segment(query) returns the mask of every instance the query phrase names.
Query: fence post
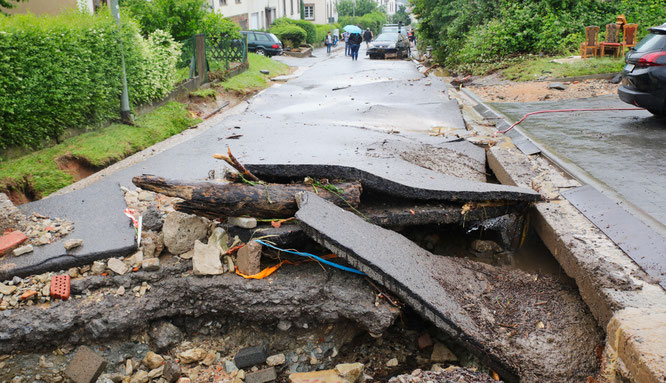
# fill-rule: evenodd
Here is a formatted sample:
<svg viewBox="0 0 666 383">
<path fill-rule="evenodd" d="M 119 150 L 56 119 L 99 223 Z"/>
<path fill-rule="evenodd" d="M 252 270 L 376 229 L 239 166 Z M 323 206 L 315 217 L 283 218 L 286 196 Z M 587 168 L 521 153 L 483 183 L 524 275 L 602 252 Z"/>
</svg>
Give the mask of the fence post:
<svg viewBox="0 0 666 383">
<path fill-rule="evenodd" d="M 199 77 L 198 86 L 208 81 L 206 66 L 206 59 L 205 38 L 205 34 L 197 34 L 195 37 L 195 51 L 197 74 Z"/>
</svg>

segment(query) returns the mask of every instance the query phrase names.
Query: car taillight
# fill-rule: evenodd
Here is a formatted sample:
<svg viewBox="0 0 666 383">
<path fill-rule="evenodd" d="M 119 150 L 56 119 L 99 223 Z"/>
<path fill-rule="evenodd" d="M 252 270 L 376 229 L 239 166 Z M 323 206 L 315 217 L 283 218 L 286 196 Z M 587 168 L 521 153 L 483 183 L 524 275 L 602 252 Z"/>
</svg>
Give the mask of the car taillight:
<svg viewBox="0 0 666 383">
<path fill-rule="evenodd" d="M 649 66 L 662 66 L 666 65 L 666 52 L 652 52 L 654 53 L 649 53 L 643 56 L 638 60 L 637 65 L 646 67 Z"/>
<path fill-rule="evenodd" d="M 274 49 L 278 49 L 279 47 L 279 45 L 277 44 L 273 44 L 272 47 Z"/>
</svg>

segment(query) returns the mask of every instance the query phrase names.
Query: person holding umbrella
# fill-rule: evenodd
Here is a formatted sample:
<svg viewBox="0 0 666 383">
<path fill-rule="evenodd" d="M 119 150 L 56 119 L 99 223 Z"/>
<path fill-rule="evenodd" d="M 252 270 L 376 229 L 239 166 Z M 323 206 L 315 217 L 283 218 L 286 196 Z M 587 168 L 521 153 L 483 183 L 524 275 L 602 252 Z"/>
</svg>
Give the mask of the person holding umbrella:
<svg viewBox="0 0 666 383">
<path fill-rule="evenodd" d="M 354 25 L 348 25 L 343 28 L 345 31 L 351 33 L 348 40 L 350 48 L 350 52 L 353 60 L 358 60 L 358 52 L 360 48 L 360 44 L 362 43 L 362 39 L 361 32 L 362 34 L 362 29 Z"/>
</svg>

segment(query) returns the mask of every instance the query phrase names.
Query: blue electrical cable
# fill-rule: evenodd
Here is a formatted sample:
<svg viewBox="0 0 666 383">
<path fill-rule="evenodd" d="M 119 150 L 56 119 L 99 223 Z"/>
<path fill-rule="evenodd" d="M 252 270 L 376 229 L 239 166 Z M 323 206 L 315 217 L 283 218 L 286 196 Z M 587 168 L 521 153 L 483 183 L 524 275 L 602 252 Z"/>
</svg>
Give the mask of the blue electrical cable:
<svg viewBox="0 0 666 383">
<path fill-rule="evenodd" d="M 256 242 L 279 251 L 301 256 L 308 257 L 315 259 L 318 261 L 339 269 L 361 275 L 366 275 L 366 274 L 356 269 L 340 265 L 329 261 L 315 255 L 309 253 L 292 251 L 279 248 L 275 246 L 269 244 L 260 240 L 253 240 Z"/>
</svg>

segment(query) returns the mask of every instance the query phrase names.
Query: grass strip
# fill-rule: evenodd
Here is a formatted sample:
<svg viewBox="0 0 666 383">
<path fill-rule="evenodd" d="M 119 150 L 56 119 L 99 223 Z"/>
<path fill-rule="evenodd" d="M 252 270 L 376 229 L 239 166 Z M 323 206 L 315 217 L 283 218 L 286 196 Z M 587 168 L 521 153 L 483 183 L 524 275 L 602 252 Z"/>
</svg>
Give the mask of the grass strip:
<svg viewBox="0 0 666 383">
<path fill-rule="evenodd" d="M 624 65 L 624 60 L 615 58 L 593 58 L 562 63 L 552 62 L 556 57 L 544 57 L 527 59 L 511 65 L 502 71 L 503 75 L 508 79 L 515 81 L 527 81 L 536 80 L 542 77 L 553 78 L 559 78 L 581 76 L 598 74 L 619 73 L 622 69 Z"/>
<path fill-rule="evenodd" d="M 74 177 L 59 168 L 56 160 L 67 156 L 85 161 L 92 167 L 101 169 L 182 131 L 201 121 L 192 118 L 185 105 L 175 102 L 171 102 L 137 118 L 136 126 L 114 124 L 70 138 L 55 146 L 36 151 L 21 157 L 0 162 L 0 191 L 19 190 L 25 194 L 30 194 L 37 198 L 42 198 L 74 182 Z"/>
<path fill-rule="evenodd" d="M 269 85 L 269 78 L 277 76 L 284 75 L 289 73 L 289 66 L 283 63 L 273 60 L 270 58 L 252 53 L 248 53 L 249 69 L 242 73 L 219 83 L 215 84 L 215 86 L 228 90 L 247 93 L 265 88 Z M 260 70 L 268 70 L 270 74 L 266 75 L 261 73 Z"/>
</svg>

